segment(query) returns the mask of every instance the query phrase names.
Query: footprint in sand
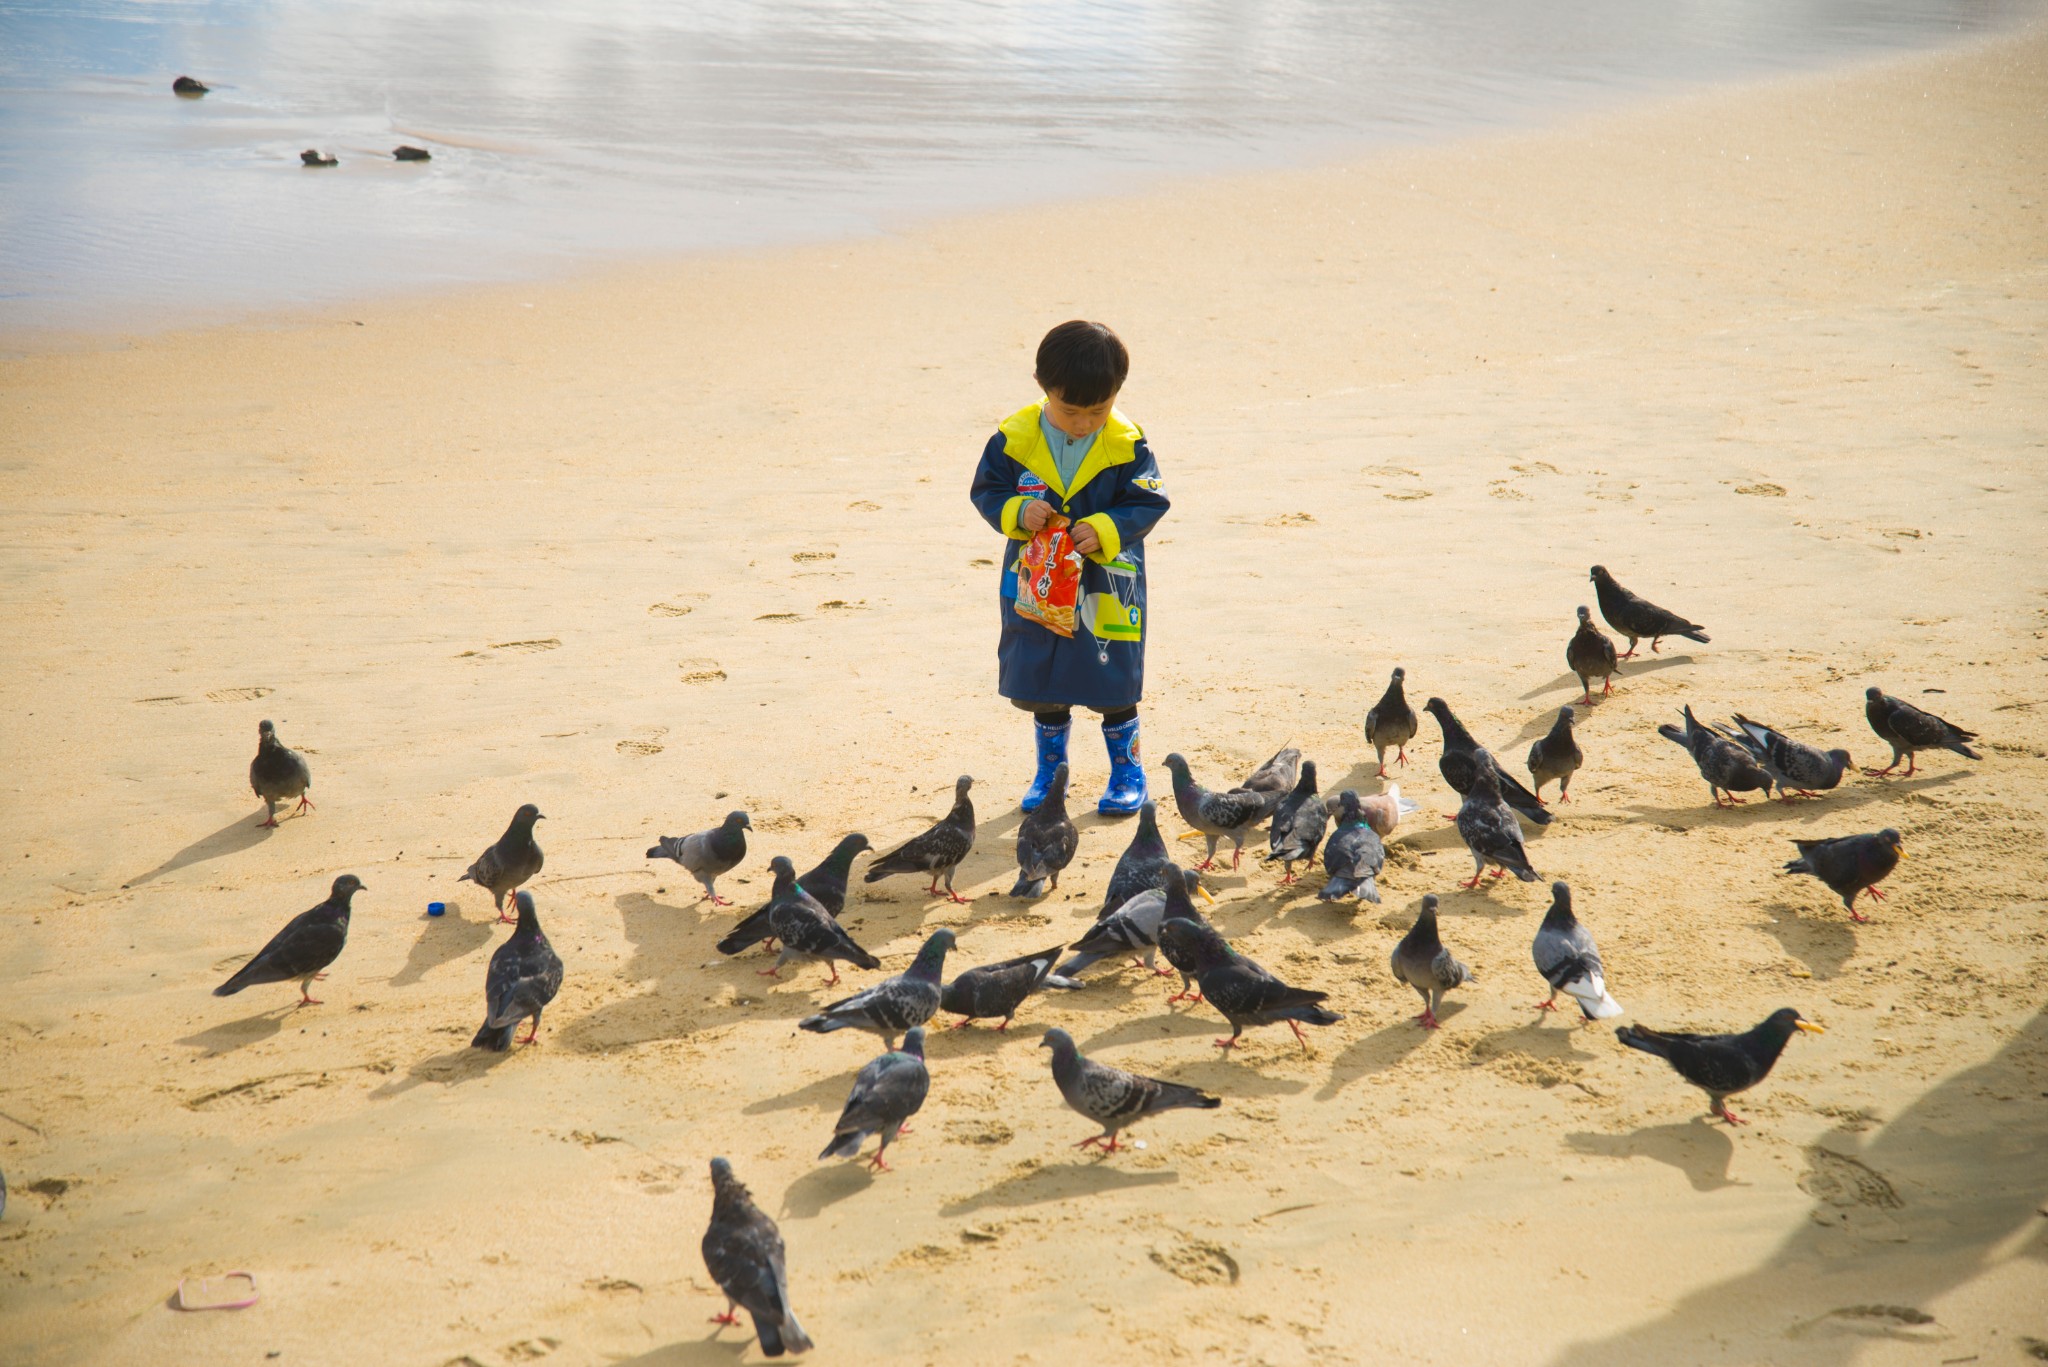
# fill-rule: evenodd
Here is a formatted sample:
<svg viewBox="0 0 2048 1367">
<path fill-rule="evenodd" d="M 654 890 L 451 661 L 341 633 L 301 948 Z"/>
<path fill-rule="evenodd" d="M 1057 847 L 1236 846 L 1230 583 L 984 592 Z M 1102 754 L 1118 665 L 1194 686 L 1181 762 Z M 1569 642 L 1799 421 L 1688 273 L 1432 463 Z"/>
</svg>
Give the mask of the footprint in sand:
<svg viewBox="0 0 2048 1367">
<path fill-rule="evenodd" d="M 1786 491 L 1782 485 L 1765 482 L 1738 486 L 1733 491 L 1738 495 L 1760 497 L 1785 497 Z"/>
<path fill-rule="evenodd" d="M 792 554 L 791 559 L 798 563 L 832 560 L 836 559 L 836 551 L 824 550 L 800 551 Z"/>
<path fill-rule="evenodd" d="M 773 613 L 757 616 L 755 620 L 767 622 L 786 623 L 801 622 L 802 618 L 800 614 L 792 613 Z"/>
<path fill-rule="evenodd" d="M 687 684 L 693 684 L 723 681 L 728 677 L 716 660 L 706 658 L 684 659 L 679 662 L 680 673 L 680 682 Z"/>
<path fill-rule="evenodd" d="M 167 695 L 134 700 L 136 705 L 164 706 L 169 705 L 186 705 L 193 700 L 177 695 Z"/>
<path fill-rule="evenodd" d="M 669 617 L 679 617 L 688 615 L 695 609 L 690 605 L 667 603 L 658 603 L 649 606 L 648 611 L 650 615 Z"/>
<path fill-rule="evenodd" d="M 1225 1248 L 1213 1242 L 1184 1237 L 1167 1248 L 1151 1248 L 1148 1255 L 1155 1264 L 1175 1277 L 1196 1286 L 1237 1285 L 1241 1274 L 1239 1264 Z"/>
<path fill-rule="evenodd" d="M 865 512 L 876 512 L 881 510 L 881 505 L 867 500 L 857 500 L 847 505 L 848 511 Z"/>
<path fill-rule="evenodd" d="M 550 651 L 560 648 L 563 643 L 557 638 L 541 638 L 490 644 L 491 650 L 504 650 L 522 653 L 538 653 Z"/>
<path fill-rule="evenodd" d="M 256 700 L 270 695 L 274 690 L 268 687 L 250 687 L 228 688 L 210 691 L 205 695 L 207 700 L 218 703 Z"/>
<path fill-rule="evenodd" d="M 1276 515 L 1265 520 L 1264 525 L 1270 527 L 1281 527 L 1311 525 L 1316 522 L 1315 517 L 1307 512 L 1291 512 Z"/>
<path fill-rule="evenodd" d="M 1506 500 L 1525 500 L 1529 497 L 1507 480 L 1496 480 L 1489 483 L 1488 492 L 1491 497 Z"/>
<path fill-rule="evenodd" d="M 1433 491 L 1422 489 L 1390 492 L 1384 493 L 1383 497 L 1390 500 L 1399 501 L 1415 501 L 1428 498 L 1433 496 Z"/>
<path fill-rule="evenodd" d="M 632 755 L 652 755 L 662 753 L 665 747 L 659 742 L 667 733 L 667 727 L 652 726 L 640 728 L 641 734 L 639 738 L 623 739 L 617 742 L 615 748 L 618 753 Z"/>
</svg>

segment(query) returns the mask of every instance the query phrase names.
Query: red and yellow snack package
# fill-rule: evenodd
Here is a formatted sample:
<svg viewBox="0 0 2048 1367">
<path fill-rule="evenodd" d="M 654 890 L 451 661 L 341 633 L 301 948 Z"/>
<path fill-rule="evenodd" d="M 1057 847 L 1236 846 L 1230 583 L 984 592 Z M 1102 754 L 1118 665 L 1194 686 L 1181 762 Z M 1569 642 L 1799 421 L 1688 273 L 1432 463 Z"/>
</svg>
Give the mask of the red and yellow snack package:
<svg viewBox="0 0 2048 1367">
<path fill-rule="evenodd" d="M 1082 558 L 1074 548 L 1067 519 L 1056 517 L 1027 542 L 1018 561 L 1016 610 L 1020 615 L 1064 637 L 1074 637 Z"/>
</svg>

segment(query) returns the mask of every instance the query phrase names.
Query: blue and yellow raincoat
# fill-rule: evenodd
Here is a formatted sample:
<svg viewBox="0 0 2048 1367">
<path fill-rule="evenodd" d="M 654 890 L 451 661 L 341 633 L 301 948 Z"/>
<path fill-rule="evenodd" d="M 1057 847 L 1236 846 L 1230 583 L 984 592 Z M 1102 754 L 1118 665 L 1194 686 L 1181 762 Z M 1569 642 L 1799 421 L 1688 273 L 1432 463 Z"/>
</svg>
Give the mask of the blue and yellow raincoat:
<svg viewBox="0 0 2048 1367">
<path fill-rule="evenodd" d="M 969 495 L 984 520 L 1007 537 L 1000 582 L 999 693 L 1012 700 L 1112 710 L 1136 705 L 1142 697 L 1146 591 L 1143 537 L 1169 508 L 1156 461 L 1137 425 L 1114 409 L 1067 487 L 1041 431 L 1042 403 L 1034 403 L 1006 419 L 984 449 Z M 1063 637 L 1015 612 L 1017 562 L 1028 535 L 1018 521 L 1024 506 L 1031 498 L 1042 498 L 1070 519 L 1092 525 L 1101 542 L 1101 551 L 1084 559 L 1079 620 L 1074 638 Z"/>
</svg>

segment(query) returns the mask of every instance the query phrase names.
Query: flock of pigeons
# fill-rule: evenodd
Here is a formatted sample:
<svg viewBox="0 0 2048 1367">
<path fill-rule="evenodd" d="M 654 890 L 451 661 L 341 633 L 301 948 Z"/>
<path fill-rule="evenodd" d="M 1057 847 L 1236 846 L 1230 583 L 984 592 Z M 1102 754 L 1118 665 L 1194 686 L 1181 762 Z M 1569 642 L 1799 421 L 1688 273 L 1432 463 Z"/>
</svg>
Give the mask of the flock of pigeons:
<svg viewBox="0 0 2048 1367">
<path fill-rule="evenodd" d="M 1208 1003 L 1233 1027 L 1216 1045 L 1231 1050 L 1248 1027 L 1285 1024 L 1307 1050 L 1303 1027 L 1338 1023 L 1321 990 L 1291 984 L 1235 949 L 1193 903 L 1227 839 L 1234 869 L 1259 831 L 1288 884 L 1320 854 L 1327 877 L 1318 898 L 1378 902 L 1386 839 L 1415 807 L 1392 782 L 1379 794 L 1319 794 L 1316 765 L 1289 746 L 1230 789 L 1203 788 L 1179 753 L 1166 756 L 1176 810 L 1206 854 L 1192 869 L 1174 860 L 1148 801 L 1110 879 L 1094 926 L 1072 943 L 943 976 L 955 931 L 935 930 L 903 972 L 823 1007 L 798 1023 L 808 1033 L 862 1030 L 880 1036 L 886 1051 L 860 1069 L 821 1159 L 855 1156 L 875 1136 L 874 1168 L 929 1094 L 925 1027 L 941 1012 L 1007 1024 L 1030 996 L 1047 988 L 1074 990 L 1092 965 L 1130 955 L 1135 965 L 1182 979 L 1173 1001 Z M 1540 792 L 1555 780 L 1561 803 L 1582 760 L 1569 705 L 1527 755 L 1533 791 L 1506 772 L 1438 697 L 1424 703 L 1443 735 L 1439 774 L 1462 799 L 1455 824 L 1474 861 L 1473 888 L 1488 869 L 1536 882 L 1519 823 L 1554 819 Z M 530 1044 L 562 982 L 563 964 L 541 928 L 529 884 L 545 863 L 533 829 L 544 814 L 528 803 L 461 877 L 492 893 L 501 920 L 516 928 L 491 957 L 476 1048 L 505 1051 L 528 1019 Z M 881 966 L 841 925 L 854 860 L 872 846 L 852 833 L 807 873 L 776 855 L 769 899 L 716 944 L 728 956 L 764 943 L 776 956 L 766 975 L 806 962 L 871 970 Z M 722 1324 L 744 1306 L 769 1357 L 813 1346 L 790 1307 L 782 1237 L 722 1157 L 711 1162 L 714 1203 L 702 1255 L 729 1302 Z M 1775 788 L 1786 803 L 1835 788 L 1854 763 L 1846 750 L 1821 751 L 1739 713 L 1727 729 L 1700 724 L 1687 706 L 1683 726 L 1658 729 L 1689 752 L 1719 806 Z M 1621 1043 L 1659 1057 L 1708 1096 L 1711 1115 L 1739 1125 L 1725 1101 L 1766 1078 L 1794 1031 L 1821 1028 L 1785 1007 L 1744 1033 L 1706 1035 L 1620 1026 Z M 1116 1153 L 1123 1129 L 1166 1110 L 1221 1107 L 1220 1097 L 1090 1060 L 1057 1028 L 1043 1032 L 1054 1082 L 1067 1105 L 1101 1128 L 1077 1145 Z M 1594 679 L 1605 693 L 1641 638 L 1709 640 L 1702 627 L 1630 593 L 1598 565 L 1590 571 L 1603 617 L 1630 645 L 1621 655 L 1583 607 L 1565 654 L 1590 706 Z M 325 902 L 296 917 L 215 993 L 228 996 L 253 985 L 297 980 L 303 1005 L 317 1005 L 308 989 L 343 950 L 358 877 L 342 874 Z M 1559 881 L 1532 944 L 1533 963 L 1551 991 L 1539 1010 L 1569 996 L 1588 1023 L 1619 1016 L 1593 936 L 1574 916 L 1570 887 Z M 928 893 L 965 903 L 951 882 L 977 836 L 970 777 L 960 776 L 946 817 L 867 867 L 867 883 L 902 873 L 926 875 Z M 1800 856 L 1784 868 L 1821 879 L 1859 922 L 1855 899 L 1887 876 L 1904 855 L 1898 831 L 1796 841 Z M 1025 816 L 1016 833 L 1017 898 L 1053 891 L 1078 851 L 1079 832 L 1066 811 L 1067 767 L 1061 764 L 1043 805 Z M 1392 977 L 1421 996 L 1420 1027 L 1434 1030 L 1445 993 L 1477 979 L 1440 939 L 1435 893 L 1391 954 Z M 1869 727 L 1894 750 L 1886 775 L 1924 750 L 1946 749 L 1974 759 L 1973 734 L 1872 687 L 1865 696 Z M 715 882 L 745 861 L 749 815 L 735 810 L 713 829 L 659 840 L 646 857 L 674 860 L 721 906 Z M 273 826 L 282 803 L 309 809 L 310 767 L 262 721 L 249 779 Z M 1363 724 L 1384 780 L 1389 749 L 1401 765 L 1419 728 L 1399 667 Z"/>
</svg>

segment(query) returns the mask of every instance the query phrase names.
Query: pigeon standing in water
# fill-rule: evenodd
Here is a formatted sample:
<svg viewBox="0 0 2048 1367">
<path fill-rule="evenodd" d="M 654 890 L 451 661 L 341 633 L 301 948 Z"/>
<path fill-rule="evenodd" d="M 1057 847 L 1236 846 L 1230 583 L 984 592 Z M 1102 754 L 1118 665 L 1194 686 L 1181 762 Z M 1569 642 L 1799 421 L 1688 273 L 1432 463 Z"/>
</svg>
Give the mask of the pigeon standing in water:
<svg viewBox="0 0 2048 1367">
<path fill-rule="evenodd" d="M 1478 767 L 1478 757 L 1482 755 L 1494 765 L 1502 799 L 1534 825 L 1550 824 L 1552 815 L 1541 801 L 1510 775 L 1506 774 L 1464 726 L 1441 698 L 1431 697 L 1424 708 L 1438 721 L 1443 734 L 1444 748 L 1439 760 L 1439 771 L 1448 785 L 1462 797 L 1469 793 Z"/>
<path fill-rule="evenodd" d="M 1447 991 L 1477 979 L 1467 966 L 1453 957 L 1440 940 L 1437 922 L 1438 899 L 1435 894 L 1426 894 L 1416 922 L 1392 952 L 1390 963 L 1395 981 L 1411 986 L 1424 1000 L 1424 1009 L 1415 1019 L 1425 1030 L 1441 1027 L 1436 1014 Z"/>
<path fill-rule="evenodd" d="M 1173 866 L 1157 823 L 1157 811 L 1155 802 L 1147 801 L 1139 808 L 1139 818 L 1130 843 L 1120 856 L 1107 888 L 1101 914 L 1105 915 L 1116 910 L 1138 894 L 1161 885 L 1162 870 Z"/>
<path fill-rule="evenodd" d="M 1261 800 L 1264 815 L 1270 815 L 1284 798 L 1296 785 L 1302 764 L 1301 750 L 1290 746 L 1283 748 L 1257 768 L 1235 791 L 1254 792 Z"/>
<path fill-rule="evenodd" d="M 1317 792 L 1317 774 L 1313 760 L 1300 764 L 1298 779 L 1292 790 L 1282 798 L 1274 810 L 1269 831 L 1269 852 L 1265 862 L 1282 861 L 1284 866 L 1283 883 L 1292 884 L 1295 880 L 1294 865 L 1298 862 L 1313 863 L 1327 823 L 1328 812 Z"/>
<path fill-rule="evenodd" d="M 797 884 L 793 863 L 785 856 L 777 856 L 769 862 L 774 879 L 768 906 L 746 918 L 715 946 L 720 953 L 732 956 L 765 939 L 780 939 L 783 943 L 775 965 L 758 973 L 764 976 L 779 976 L 782 968 L 793 960 L 826 962 L 831 973 L 828 984 L 840 981 L 835 962 L 846 961 L 865 969 L 879 968 L 880 962 L 854 942 L 848 933 L 818 901 Z"/>
<path fill-rule="evenodd" d="M 1634 658 L 1637 641 L 1643 637 L 1651 638 L 1651 650 L 1657 653 L 1662 635 L 1675 635 L 1702 643 L 1711 641 L 1703 628 L 1685 618 L 1649 602 L 1618 584 L 1603 566 L 1595 565 L 1590 571 L 1602 615 L 1615 630 L 1628 638 L 1630 648 L 1619 659 Z"/>
<path fill-rule="evenodd" d="M 1405 668 L 1396 667 L 1381 698 L 1367 713 L 1364 724 L 1365 739 L 1374 747 L 1377 757 L 1377 777 L 1385 778 L 1385 752 L 1389 747 L 1397 750 L 1397 763 L 1406 767 L 1405 745 L 1415 737 L 1419 728 L 1419 720 L 1404 695 Z"/>
<path fill-rule="evenodd" d="M 1024 816 L 1018 828 L 1016 850 L 1020 874 L 1009 895 L 1018 898 L 1036 897 L 1058 888 L 1059 874 L 1071 863 L 1078 849 L 1078 829 L 1067 814 L 1066 799 L 1069 775 L 1068 765 L 1063 761 L 1058 764 L 1040 806 Z"/>
<path fill-rule="evenodd" d="M 1778 788 L 1782 802 L 1792 803 L 1796 796 L 1817 797 L 1821 791 L 1837 788 L 1844 773 L 1855 766 L 1849 751 L 1839 748 L 1825 752 L 1792 738 L 1767 725 L 1749 719 L 1736 712 L 1733 717 L 1735 730 L 1725 733 L 1750 752 Z"/>
<path fill-rule="evenodd" d="M 1218 1109 L 1221 1099 L 1185 1086 L 1135 1074 L 1083 1057 L 1066 1031 L 1057 1028 L 1046 1031 L 1040 1047 L 1053 1049 L 1052 1074 L 1067 1106 L 1104 1128 L 1102 1133 L 1080 1141 L 1075 1147 L 1100 1146 L 1106 1154 L 1118 1151 L 1120 1130 L 1141 1119 L 1163 1111 L 1180 1108 Z"/>
<path fill-rule="evenodd" d="M 1160 925 L 1175 906 L 1183 906 L 1193 914 L 1192 894 L 1196 891 L 1213 901 L 1194 870 L 1184 870 L 1169 864 L 1160 868 L 1161 885 L 1136 894 L 1112 912 L 1102 915 L 1088 933 L 1069 947 L 1077 952 L 1055 970 L 1057 977 L 1067 980 L 1104 958 L 1131 952 L 1142 957 L 1133 963 L 1164 977 L 1173 970 L 1155 967 Z M 1181 888 L 1178 897 L 1170 894 L 1175 884 Z"/>
<path fill-rule="evenodd" d="M 974 845 L 976 829 L 975 813 L 969 796 L 972 778 L 964 775 L 956 781 L 956 799 L 949 813 L 932 827 L 871 864 L 863 880 L 872 883 L 892 874 L 922 872 L 930 874 L 928 895 L 939 895 L 939 877 L 944 876 L 946 898 L 961 905 L 971 901 L 953 890 L 952 882 L 955 871 Z"/>
<path fill-rule="evenodd" d="M 336 960 L 346 944 L 353 895 L 365 887 L 355 875 L 345 874 L 334 879 L 328 900 L 294 917 L 254 957 L 214 991 L 214 996 L 231 996 L 250 986 L 296 980 L 301 987 L 301 1006 L 323 1004 L 309 995 L 310 982 L 325 975 L 324 970 Z"/>
<path fill-rule="evenodd" d="M 1520 827 L 1499 793 L 1500 775 L 1490 756 L 1480 757 L 1473 783 L 1457 816 L 1457 831 L 1475 860 L 1475 874 L 1459 886 L 1468 889 L 1477 887 L 1488 863 L 1496 866 L 1495 878 L 1511 871 L 1521 882 L 1537 882 L 1539 876 L 1530 864 L 1523 846 Z"/>
<path fill-rule="evenodd" d="M 1550 731 L 1533 744 L 1527 756 L 1527 766 L 1535 785 L 1535 795 L 1540 803 L 1542 787 L 1553 779 L 1560 783 L 1560 802 L 1569 802 L 1569 784 L 1574 773 L 1583 763 L 1583 754 L 1575 738 L 1573 727 L 1575 715 L 1571 706 L 1559 708 L 1559 714 Z"/>
<path fill-rule="evenodd" d="M 725 1157 L 710 1160 L 714 1208 L 701 1246 L 707 1269 L 728 1300 L 728 1311 L 712 1318 L 715 1323 L 737 1325 L 736 1307 L 744 1307 L 752 1318 L 764 1356 L 806 1352 L 814 1346 L 790 1307 L 783 1240 L 774 1221 L 755 1206 L 748 1190 L 737 1178 Z"/>
<path fill-rule="evenodd" d="M 557 995 L 563 979 L 563 963 L 540 927 L 532 894 L 523 890 L 514 895 L 518 924 L 514 932 L 492 955 L 486 978 L 487 1018 L 471 1041 L 471 1047 L 503 1052 L 512 1045 L 518 1023 L 530 1017 L 533 1027 L 520 1044 L 536 1043 L 543 1010 Z"/>
<path fill-rule="evenodd" d="M 302 754 L 285 746 L 277 739 L 273 723 L 263 719 L 259 724 L 259 748 L 250 765 L 249 776 L 252 791 L 266 804 L 266 819 L 259 825 L 273 828 L 277 826 L 276 810 L 279 804 L 296 799 L 298 804 L 294 814 L 302 813 L 314 806 L 306 795 L 311 783 L 310 769 Z"/>
<path fill-rule="evenodd" d="M 1348 789 L 1339 795 L 1336 831 L 1324 846 L 1323 855 L 1328 881 L 1318 894 L 1320 901 L 1336 901 L 1355 896 L 1373 904 L 1381 901 L 1375 878 L 1383 870 L 1387 857 L 1384 845 L 1366 817 L 1357 793 Z"/>
<path fill-rule="evenodd" d="M 645 856 L 650 859 L 669 858 L 687 870 L 703 887 L 705 896 L 716 906 L 729 906 L 731 902 L 715 893 L 715 880 L 739 865 L 744 859 L 746 851 L 746 833 L 751 827 L 749 813 L 737 810 L 728 814 L 720 826 L 685 836 L 661 836 Z"/>
<path fill-rule="evenodd" d="M 976 1019 L 1001 1017 L 996 1030 L 1005 1032 L 1015 1012 L 1028 997 L 1045 985 L 1077 990 L 1084 985 L 1053 972 L 1064 946 L 1055 946 L 1051 949 L 965 970 L 942 989 L 939 1010 L 962 1016 L 952 1028 L 963 1028 Z"/>
<path fill-rule="evenodd" d="M 1892 747 L 1893 753 L 1890 763 L 1882 769 L 1866 770 L 1871 776 L 1890 775 L 1902 757 L 1908 762 L 1905 778 L 1916 773 L 1916 752 L 1923 749 L 1945 749 L 1974 760 L 1981 759 L 1981 755 L 1966 743 L 1977 738 L 1975 733 L 1961 729 L 1935 715 L 1894 697 L 1873 686 L 1866 690 L 1866 717 L 1872 730 Z"/>
<path fill-rule="evenodd" d="M 1741 805 L 1744 800 L 1735 796 L 1736 792 L 1762 790 L 1768 798 L 1772 780 L 1748 748 L 1697 722 L 1688 704 L 1681 709 L 1686 724 L 1683 730 L 1669 724 L 1659 725 L 1659 735 L 1687 749 L 1694 759 L 1701 776 L 1708 784 L 1717 806 Z"/>
<path fill-rule="evenodd" d="M 1792 1008 L 1781 1008 L 1751 1030 L 1737 1034 L 1708 1035 L 1659 1031 L 1640 1026 L 1617 1027 L 1617 1037 L 1627 1046 L 1665 1059 L 1680 1076 L 1708 1094 L 1711 1114 L 1732 1125 L 1749 1123 L 1726 1108 L 1726 1098 L 1755 1086 L 1768 1076 L 1795 1030 L 1825 1034 L 1821 1027 L 1804 1019 Z"/>
<path fill-rule="evenodd" d="M 939 1008 L 942 992 L 940 984 L 946 954 L 957 942 L 953 930 L 942 928 L 932 933 L 906 971 L 831 1005 L 797 1022 L 800 1029 L 821 1034 L 848 1028 L 864 1029 L 881 1036 L 892 1046 L 898 1033 L 928 1023 Z"/>
<path fill-rule="evenodd" d="M 475 860 L 457 881 L 471 881 L 493 894 L 501 923 L 511 922 L 514 918 L 505 914 L 504 899 L 538 874 L 544 863 L 543 852 L 533 838 L 534 823 L 544 817 L 534 804 L 528 803 L 518 809 L 504 834 Z"/>
<path fill-rule="evenodd" d="M 1801 857 L 1785 864 L 1785 871 L 1812 874 L 1837 893 L 1854 921 L 1864 922 L 1870 919 L 1856 912 L 1854 902 L 1859 893 L 1867 890 L 1874 899 L 1884 900 L 1885 894 L 1875 885 L 1890 874 L 1905 855 L 1898 830 L 1888 827 L 1880 832 L 1817 840 L 1794 840 Z"/>
<path fill-rule="evenodd" d="M 1612 676 L 1618 673 L 1618 657 L 1613 642 L 1593 624 L 1589 609 L 1582 605 L 1577 608 L 1577 629 L 1567 645 L 1566 657 L 1569 669 L 1581 680 L 1583 693 L 1582 703 L 1590 707 L 1594 702 L 1590 689 L 1590 680 L 1596 676 L 1603 680 L 1603 698 L 1612 692 Z"/>
<path fill-rule="evenodd" d="M 1535 1005 L 1538 1010 L 1556 1010 L 1555 999 L 1560 990 L 1575 1000 L 1587 1022 L 1619 1016 L 1624 1010 L 1607 991 L 1602 960 L 1591 934 L 1575 918 L 1570 890 L 1566 882 L 1553 882 L 1553 901 L 1531 944 L 1535 967 L 1551 988 L 1549 997 Z"/>
<path fill-rule="evenodd" d="M 1233 869 L 1239 864 L 1245 839 L 1264 816 L 1266 810 L 1260 795 L 1243 789 L 1218 792 L 1204 788 L 1194 782 L 1187 761 L 1178 752 L 1167 756 L 1164 762 L 1171 774 L 1175 803 L 1181 817 L 1195 830 L 1182 838 L 1205 838 L 1207 843 L 1206 857 L 1197 867 L 1204 870 L 1213 867 L 1219 841 L 1227 837 L 1233 841 Z"/>
<path fill-rule="evenodd" d="M 1217 1009 L 1234 1027 L 1230 1037 L 1213 1042 L 1225 1051 L 1237 1046 L 1245 1026 L 1287 1023 L 1306 1054 L 1310 1047 L 1299 1025 L 1329 1026 L 1344 1018 L 1319 1004 L 1329 995 L 1323 991 L 1295 987 L 1232 951 L 1219 934 L 1188 937 L 1194 976 L 1207 1003 Z M 1177 918 L 1161 934 L 1176 934 L 1193 923 Z"/>
<path fill-rule="evenodd" d="M 872 1168 L 889 1171 L 884 1155 L 891 1141 L 905 1131 L 906 1122 L 921 1109 L 929 1090 L 929 1075 L 924 1052 L 926 1032 L 922 1026 L 908 1030 L 901 1049 L 892 1049 L 861 1067 L 830 1140 L 818 1159 L 856 1156 L 868 1135 L 880 1135 L 880 1146 L 869 1161 Z"/>
<path fill-rule="evenodd" d="M 842 914 L 848 890 L 851 863 L 858 854 L 873 848 L 865 835 L 854 833 L 842 838 L 828 855 L 813 869 L 799 876 L 797 883 L 835 918 Z"/>
</svg>

